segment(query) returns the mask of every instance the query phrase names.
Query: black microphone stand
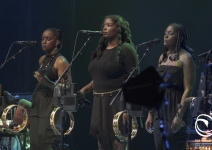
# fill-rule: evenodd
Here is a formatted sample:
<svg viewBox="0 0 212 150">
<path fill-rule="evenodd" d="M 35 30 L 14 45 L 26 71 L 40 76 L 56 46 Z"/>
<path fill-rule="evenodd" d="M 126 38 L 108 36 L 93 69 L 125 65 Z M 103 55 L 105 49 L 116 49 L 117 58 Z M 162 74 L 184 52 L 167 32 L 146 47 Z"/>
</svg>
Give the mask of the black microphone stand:
<svg viewBox="0 0 212 150">
<path fill-rule="evenodd" d="M 86 43 L 89 43 L 92 37 L 92 35 L 89 35 L 88 39 L 86 41 L 83 45 L 82 47 L 75 56 L 72 60 L 68 66 L 64 71 L 63 73 L 58 79 L 55 83 L 54 86 L 56 86 L 63 76 L 67 71 L 69 68 L 70 67 L 71 67 L 73 62 L 81 52 L 83 48 L 88 44 Z"/>
<path fill-rule="evenodd" d="M 209 104 L 208 101 L 209 96 L 208 85 L 208 67 L 209 69 L 208 64 L 210 65 L 209 62 L 209 56 L 212 51 L 211 49 L 210 51 L 208 51 L 206 56 L 205 59 L 205 69 L 204 67 L 205 71 L 204 70 L 205 77 L 204 90 L 203 97 L 203 101 L 204 111 L 203 109 L 204 113 L 208 114 L 209 113 L 210 105 L 207 104 Z"/>
<path fill-rule="evenodd" d="M 130 114 L 130 109 L 126 109 L 125 111 L 126 111 L 128 116 L 129 116 L 128 127 L 128 135 L 127 133 L 128 137 L 127 146 L 128 150 L 132 149 L 131 148 L 131 139 L 132 123 L 132 116 Z M 134 69 L 133 67 L 133 69 L 130 73 L 126 80 L 125 79 L 124 83 L 128 83 L 126 82 L 132 77 L 134 73 L 137 69 L 140 64 L 151 48 L 152 46 L 152 44 L 148 44 L 148 48 L 147 48 L 145 53 L 144 53 L 142 57 L 138 63 Z M 112 105 L 116 99 L 118 95 L 122 92 L 123 88 L 121 88 L 111 102 L 110 105 Z M 136 46 L 136 50 L 137 52 L 137 47 L 142 46 L 139 44 L 140 45 Z M 126 108 L 126 106 L 124 107 Z"/>
<path fill-rule="evenodd" d="M 168 101 L 166 97 L 164 97 L 165 111 L 164 111 L 166 117 L 164 117 L 163 116 L 164 114 L 162 114 L 162 110 L 158 107 L 159 108 L 155 108 L 158 113 L 159 121 L 159 127 L 162 137 L 164 141 L 165 149 L 168 150 L 170 149 L 170 146 L 168 140 L 168 133 L 166 132 L 167 128 L 167 124 L 166 126 L 166 130 L 165 131 L 164 122 L 164 118 L 165 118 L 167 123 L 168 118 Z"/>
<path fill-rule="evenodd" d="M 3 66 L 12 59 L 15 59 L 16 55 L 20 53 L 28 47 L 28 45 L 25 45 L 25 46 L 12 56 L 8 59 L 2 64 L 1 63 L 0 68 L 1 70 Z"/>
<path fill-rule="evenodd" d="M 60 104 L 61 120 L 60 124 L 61 122 L 61 126 L 60 133 L 61 133 L 60 138 L 61 142 L 60 140 L 60 150 L 64 150 L 64 118 L 65 114 L 63 106 L 64 103 L 63 100 L 62 101 L 60 97 Z M 59 82 L 63 77 L 64 79 L 64 77 L 68 70 L 72 66 L 73 62 L 81 52 L 83 48 L 87 45 L 88 41 L 89 43 L 92 37 L 92 36 L 91 34 L 83 45 L 82 47 L 75 56 L 72 60 L 68 66 L 64 71 L 62 74 L 54 84 L 54 87 L 56 87 Z M 65 78 L 65 82 L 66 80 L 68 78 Z M 66 92 L 65 88 L 64 89 Z"/>
</svg>

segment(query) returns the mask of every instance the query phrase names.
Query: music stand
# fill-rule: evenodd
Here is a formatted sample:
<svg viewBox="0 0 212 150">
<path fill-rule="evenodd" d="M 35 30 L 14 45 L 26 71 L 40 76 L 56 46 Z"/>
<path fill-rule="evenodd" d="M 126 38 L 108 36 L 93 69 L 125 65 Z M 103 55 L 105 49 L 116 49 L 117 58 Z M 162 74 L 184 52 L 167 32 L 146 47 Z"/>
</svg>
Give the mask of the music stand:
<svg viewBox="0 0 212 150">
<path fill-rule="evenodd" d="M 141 106 L 145 106 L 149 108 L 155 108 L 155 109 L 158 113 L 160 120 L 160 130 L 166 146 L 166 149 L 169 149 L 169 143 L 168 145 L 167 135 L 164 129 L 163 122 L 163 117 L 159 110 L 160 106 L 161 106 L 163 101 L 165 101 L 164 99 L 165 93 L 165 89 L 163 89 L 169 85 L 163 84 L 163 80 L 154 67 L 150 66 L 138 75 L 136 77 L 132 78 L 126 82 L 123 86 L 123 90 L 124 100 L 129 103 L 136 104 Z M 128 144 L 130 145 L 131 139 L 131 129 L 132 131 L 131 124 L 131 120 L 129 120 L 129 124 L 128 128 L 129 128 L 128 140 Z M 167 105 L 166 107 L 166 112 L 167 110 Z"/>
<path fill-rule="evenodd" d="M 159 108 L 162 103 L 163 99 L 164 101 L 164 96 L 165 92 L 163 88 L 160 87 L 163 82 L 163 80 L 157 72 L 154 67 L 150 66 L 138 75 L 136 77 L 132 78 L 126 83 L 123 86 L 123 92 L 125 101 L 131 103 L 139 105 L 148 107 L 149 108 Z"/>
</svg>

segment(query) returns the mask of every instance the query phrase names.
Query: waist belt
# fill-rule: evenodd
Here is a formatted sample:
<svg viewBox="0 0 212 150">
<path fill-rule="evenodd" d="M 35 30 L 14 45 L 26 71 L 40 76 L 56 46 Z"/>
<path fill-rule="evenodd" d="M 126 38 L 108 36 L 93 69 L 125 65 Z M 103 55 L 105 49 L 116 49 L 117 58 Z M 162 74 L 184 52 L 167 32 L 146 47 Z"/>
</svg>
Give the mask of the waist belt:
<svg viewBox="0 0 212 150">
<path fill-rule="evenodd" d="M 112 93 L 116 92 L 120 90 L 120 88 L 112 91 L 99 93 L 94 91 L 93 90 L 93 95 L 101 95 L 101 97 L 106 96 L 104 95 L 108 95 L 112 96 Z"/>
</svg>

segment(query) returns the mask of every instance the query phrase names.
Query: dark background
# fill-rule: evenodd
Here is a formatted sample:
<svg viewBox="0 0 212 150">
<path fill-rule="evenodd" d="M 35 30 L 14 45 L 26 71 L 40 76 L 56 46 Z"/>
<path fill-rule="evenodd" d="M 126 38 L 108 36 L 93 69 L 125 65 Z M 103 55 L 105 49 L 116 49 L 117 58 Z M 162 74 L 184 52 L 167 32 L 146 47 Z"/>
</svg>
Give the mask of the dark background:
<svg viewBox="0 0 212 150">
<path fill-rule="evenodd" d="M 100 30 L 100 26 L 104 17 L 111 14 L 117 14 L 122 16 L 130 23 L 133 40 L 135 45 L 157 38 L 161 40 L 161 44 L 154 45 L 140 65 L 141 71 L 152 64 L 156 68 L 159 56 L 163 51 L 163 37 L 165 28 L 172 22 L 182 23 L 188 30 L 188 44 L 194 51 L 196 56 L 211 49 L 211 39 L 212 11 L 211 13 L 212 4 L 211 0 L 198 1 L 172 0 L 161 1 L 153 0 L 136 0 L 132 1 L 126 0 L 109 0 L 105 1 L 101 0 L 62 0 L 58 1 L 54 0 L 49 1 L 45 0 L 40 1 L 36 0 L 24 0 L 20 1 L 0 1 L 0 43 L 1 47 L 0 64 L 3 64 L 10 47 L 14 41 L 21 41 L 28 40 L 40 42 L 42 33 L 46 28 L 52 27 L 61 29 L 63 34 L 62 42 L 63 46 L 61 53 L 70 61 L 71 61 L 76 35 L 79 30 Z M 32 72 L 38 68 L 38 59 L 44 54 L 40 45 L 33 47 L 29 47 L 25 50 L 17 55 L 15 59 L 11 59 L 0 71 L 0 82 L 3 86 L 3 89 L 12 93 L 32 93 L 37 82 L 33 77 Z M 70 145 L 72 150 L 93 150 L 97 149 L 97 143 L 95 138 L 91 138 L 88 134 L 91 114 L 91 108 L 80 109 L 74 114 L 75 118 L 75 127 L 70 136 L 66 137 L 66 142 Z M 91 52 L 96 48 L 99 37 L 93 37 L 89 44 L 84 48 L 82 52 L 73 63 L 72 68 L 72 76 L 73 82 L 77 83 L 79 89 L 92 80 L 87 70 L 90 59 Z M 132 146 L 132 150 L 145 150 L 154 149 L 153 136 L 146 133 L 144 129 L 140 128 L 136 138 L 133 139 Z M 198 56 L 196 57 L 198 64 L 196 85 L 193 95 L 196 96 L 199 82 L 200 72 L 204 70 L 204 61 L 199 62 Z M 76 52 L 78 52 L 88 37 L 86 34 L 79 34 L 76 45 Z M 12 47 L 8 57 L 9 58 L 23 48 L 23 45 L 14 44 Z M 146 47 L 140 47 L 137 52 L 141 57 L 146 50 Z M 86 98 L 92 101 L 92 94 L 87 94 Z M 144 123 L 146 117 L 143 120 Z"/>
</svg>

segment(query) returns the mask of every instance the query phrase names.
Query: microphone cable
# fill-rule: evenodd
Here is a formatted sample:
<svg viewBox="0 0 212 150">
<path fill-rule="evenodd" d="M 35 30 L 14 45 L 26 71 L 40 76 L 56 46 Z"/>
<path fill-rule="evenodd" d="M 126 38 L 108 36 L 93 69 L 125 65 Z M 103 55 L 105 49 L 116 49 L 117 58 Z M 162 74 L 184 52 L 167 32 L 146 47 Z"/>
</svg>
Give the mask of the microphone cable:
<svg viewBox="0 0 212 150">
<path fill-rule="evenodd" d="M 78 34 L 79 34 L 81 30 L 79 31 L 78 31 L 75 38 L 74 47 L 72 55 L 72 57 L 71 61 L 73 61 L 73 60 L 75 56 L 74 57 L 76 49 L 76 44 L 78 36 Z"/>
<path fill-rule="evenodd" d="M 10 47 L 8 51 L 4 62 L 0 65 L 0 69 L 4 68 L 3 67 L 6 63 L 10 52 L 13 45 L 14 44 L 16 43 L 14 42 L 13 42 Z M 12 58 L 15 59 L 15 57 Z"/>
</svg>

